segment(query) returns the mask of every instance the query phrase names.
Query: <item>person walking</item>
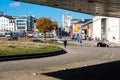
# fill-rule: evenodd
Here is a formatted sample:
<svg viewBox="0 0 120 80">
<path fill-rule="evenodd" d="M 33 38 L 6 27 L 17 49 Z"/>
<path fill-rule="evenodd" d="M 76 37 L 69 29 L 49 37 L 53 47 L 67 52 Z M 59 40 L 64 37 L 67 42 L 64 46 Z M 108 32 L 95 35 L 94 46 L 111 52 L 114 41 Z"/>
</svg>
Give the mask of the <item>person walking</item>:
<svg viewBox="0 0 120 80">
<path fill-rule="evenodd" d="M 66 49 L 67 44 L 67 40 L 65 38 L 64 42 L 64 46 Z"/>
</svg>

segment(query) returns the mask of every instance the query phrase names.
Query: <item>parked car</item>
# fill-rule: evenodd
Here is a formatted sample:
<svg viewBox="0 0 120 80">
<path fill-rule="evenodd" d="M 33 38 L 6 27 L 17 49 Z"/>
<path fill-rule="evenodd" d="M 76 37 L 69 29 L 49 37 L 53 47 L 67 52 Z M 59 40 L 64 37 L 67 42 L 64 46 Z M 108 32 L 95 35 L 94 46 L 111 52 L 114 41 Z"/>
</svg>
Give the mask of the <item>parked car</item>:
<svg viewBox="0 0 120 80">
<path fill-rule="evenodd" d="M 97 47 L 109 47 L 109 45 L 104 42 L 98 42 L 97 45 Z"/>
<path fill-rule="evenodd" d="M 32 34 L 27 34 L 27 36 L 25 37 L 30 38 L 34 38 L 34 35 Z"/>
<path fill-rule="evenodd" d="M 18 36 L 7 36 L 5 37 L 9 40 L 18 40 Z"/>
</svg>

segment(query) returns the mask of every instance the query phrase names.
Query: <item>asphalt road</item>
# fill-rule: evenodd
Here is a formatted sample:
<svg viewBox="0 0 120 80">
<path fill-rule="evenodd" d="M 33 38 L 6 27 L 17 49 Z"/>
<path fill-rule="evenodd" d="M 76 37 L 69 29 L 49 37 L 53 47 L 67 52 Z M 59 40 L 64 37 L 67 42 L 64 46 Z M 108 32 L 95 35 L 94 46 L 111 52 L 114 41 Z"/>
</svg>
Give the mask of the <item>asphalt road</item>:
<svg viewBox="0 0 120 80">
<path fill-rule="evenodd" d="M 117 61 L 119 61 L 120 60 L 120 56 L 119 51 L 120 53 L 120 48 L 106 48 L 90 47 L 86 47 L 77 45 L 75 46 L 67 46 L 65 49 L 63 45 L 58 45 L 67 51 L 67 53 L 65 54 L 60 54 L 62 55 L 48 57 L 42 58 L 30 59 L 22 60 L 10 61 L 0 62 L 0 80 L 13 80 L 14 77 L 14 80 L 18 80 L 18 76 L 19 78 L 19 80 L 37 80 L 39 79 L 31 76 L 29 75 L 33 74 L 34 76 L 34 72 L 36 73 L 40 73 L 50 71 L 62 70 L 66 69 L 70 69 L 74 68 L 87 66 L 92 65 L 100 64 L 108 62 Z M 44 77 L 46 76 L 40 76 L 41 80 L 60 80 L 58 79 L 54 79 L 50 77 L 46 78 Z"/>
</svg>

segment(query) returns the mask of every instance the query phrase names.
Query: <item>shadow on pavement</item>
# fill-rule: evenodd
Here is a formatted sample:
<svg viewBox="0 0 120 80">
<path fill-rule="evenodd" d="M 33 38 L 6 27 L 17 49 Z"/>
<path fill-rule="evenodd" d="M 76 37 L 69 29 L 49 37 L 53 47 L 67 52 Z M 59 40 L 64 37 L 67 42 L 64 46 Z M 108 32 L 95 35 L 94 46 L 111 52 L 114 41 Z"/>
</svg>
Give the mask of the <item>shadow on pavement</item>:
<svg viewBox="0 0 120 80">
<path fill-rule="evenodd" d="M 45 75 L 57 78 L 61 80 L 120 80 L 120 61 L 113 61 L 115 62 L 111 62 L 97 65 L 89 66 L 80 68 L 70 69 L 62 70 L 54 72 L 46 73 L 42 73 Z"/>
</svg>

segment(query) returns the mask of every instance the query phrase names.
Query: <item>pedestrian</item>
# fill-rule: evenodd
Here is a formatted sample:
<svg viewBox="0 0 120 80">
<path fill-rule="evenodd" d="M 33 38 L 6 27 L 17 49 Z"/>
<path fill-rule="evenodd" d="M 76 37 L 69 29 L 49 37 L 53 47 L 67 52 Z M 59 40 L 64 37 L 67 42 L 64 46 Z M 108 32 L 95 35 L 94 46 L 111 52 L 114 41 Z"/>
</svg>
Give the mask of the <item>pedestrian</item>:
<svg viewBox="0 0 120 80">
<path fill-rule="evenodd" d="M 82 44 L 82 39 L 80 39 L 80 44 Z"/>
<path fill-rule="evenodd" d="M 79 35 L 80 39 L 79 40 L 80 44 L 82 44 L 82 35 L 81 34 Z"/>
<path fill-rule="evenodd" d="M 65 38 L 64 42 L 64 46 L 66 49 L 67 44 L 67 40 Z"/>
</svg>

